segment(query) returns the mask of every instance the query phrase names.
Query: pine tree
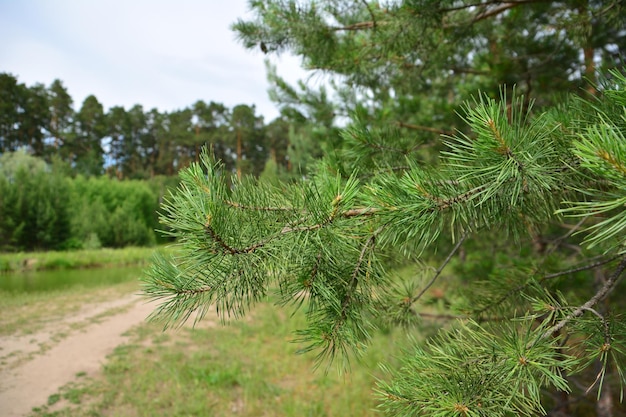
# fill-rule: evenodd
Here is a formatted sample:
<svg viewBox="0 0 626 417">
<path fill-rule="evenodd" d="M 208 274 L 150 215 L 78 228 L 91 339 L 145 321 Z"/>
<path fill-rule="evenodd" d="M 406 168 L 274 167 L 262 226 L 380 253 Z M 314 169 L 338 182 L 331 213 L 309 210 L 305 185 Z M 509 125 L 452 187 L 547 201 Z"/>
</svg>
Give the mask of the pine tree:
<svg viewBox="0 0 626 417">
<path fill-rule="evenodd" d="M 305 310 L 308 324 L 295 335 L 302 352 L 314 353 L 322 365 L 336 360 L 341 364 L 362 353 L 376 328 L 397 324 L 416 336 L 412 348 L 401 354 L 398 367 L 384 366 L 386 373 L 377 386 L 381 409 L 394 416 L 493 416 L 590 414 L 609 416 L 623 392 L 626 349 L 622 290 L 626 264 L 626 76 L 613 69 L 585 95 L 577 91 L 556 101 L 547 91 L 533 102 L 533 87 L 555 74 L 555 91 L 581 87 L 583 81 L 563 78 L 575 60 L 581 75 L 587 71 L 574 53 L 593 43 L 583 30 L 585 21 L 603 40 L 622 36 L 609 24 L 597 30 L 599 17 L 621 16 L 619 3 L 582 1 L 570 14 L 562 2 L 392 2 L 387 9 L 369 2 L 328 2 L 304 3 L 273 1 L 251 3 L 261 16 L 261 23 L 237 23 L 244 41 L 270 52 L 289 48 L 303 55 L 310 66 L 344 75 L 350 84 L 371 89 L 371 105 L 351 105 L 352 120 L 342 131 L 342 148 L 320 160 L 301 181 L 274 183 L 243 177 L 230 182 L 223 165 L 206 151 L 199 162 L 180 172 L 181 186 L 165 201 L 161 222 L 180 250 L 174 259 L 157 255 L 145 279 L 144 294 L 160 302 L 152 317 L 174 327 L 194 314 L 201 321 L 212 304 L 223 318 L 240 317 L 271 293 L 281 306 Z M 473 58 L 454 86 L 454 92 L 483 88 L 452 114 L 457 99 L 449 100 L 436 85 L 448 85 L 446 64 L 458 69 L 464 58 Z M 477 40 L 498 38 L 509 25 L 536 22 L 523 36 L 538 42 L 520 42 L 520 36 L 510 36 L 497 54 Z M 528 81 L 519 60 L 509 59 L 521 45 L 542 55 L 552 48 L 555 67 L 547 68 L 528 55 Z M 413 113 L 417 119 L 401 122 L 438 137 L 432 143 L 415 137 L 392 120 Z M 556 50 L 551 36 L 533 37 L 557 22 L 569 35 Z M 451 60 L 413 72 L 420 56 L 438 57 L 448 54 Z M 497 94 L 492 87 L 502 82 L 516 82 L 502 86 Z M 410 275 L 397 273 L 400 266 L 414 272 Z M 435 319 L 437 330 L 426 324 Z M 464 36 L 477 42 L 460 42 Z"/>
<path fill-rule="evenodd" d="M 432 314 L 420 304 L 421 298 L 447 267 L 455 272 L 447 280 L 463 287 L 448 297 L 455 301 L 438 315 L 453 319 L 423 345 L 406 354 L 402 368 L 389 371 L 389 379 L 379 384 L 383 407 L 395 415 L 532 415 L 546 412 L 544 390 L 575 392 L 579 384 L 599 395 L 626 382 L 622 369 L 626 346 L 618 288 L 626 265 L 626 117 L 626 78 L 615 71 L 610 86 L 598 101 L 588 102 L 574 98 L 563 107 L 533 115 L 521 96 L 495 100 L 482 95 L 464 108 L 471 134 L 448 137 L 438 166 L 416 165 L 408 158 L 409 169 L 399 176 L 392 172 L 363 179 L 354 174 L 346 178 L 323 162 L 309 179 L 293 184 L 274 185 L 245 178 L 229 187 L 221 165 L 205 153 L 201 162 L 181 171 L 181 188 L 165 202 L 162 220 L 182 251 L 175 259 L 157 258 L 143 288 L 148 296 L 163 301 L 154 314 L 169 326 L 183 322 L 196 310 L 200 320 L 212 303 L 223 317 L 239 317 L 269 292 L 277 293 L 279 304 L 307 309 L 308 327 L 297 334 L 304 352 L 315 351 L 320 360 L 343 359 L 362 350 L 379 320 L 408 324 Z M 428 262 L 439 257 L 434 250 L 446 246 L 445 241 L 452 241 L 450 252 L 427 281 L 402 282 L 388 272 L 390 251 Z M 488 259 L 488 267 L 475 257 L 458 258 L 461 247 Z M 345 133 L 367 141 L 367 131 L 353 127 Z M 598 374 L 590 374 L 596 361 L 602 365 Z"/>
<path fill-rule="evenodd" d="M 516 87 L 529 101 L 532 97 L 539 107 L 558 102 L 560 93 L 593 90 L 597 75 L 622 64 L 626 45 L 626 14 L 623 2 L 612 0 L 535 1 L 411 0 L 383 2 L 376 1 L 332 0 L 299 1 L 291 0 L 250 1 L 251 16 L 236 22 L 233 27 L 244 47 L 270 55 L 289 53 L 301 59 L 303 67 L 311 71 L 310 81 L 326 80 L 319 92 L 303 83 L 296 87 L 289 86 L 279 76 L 281 67 L 270 68 L 271 98 L 292 116 L 302 115 L 315 120 L 315 129 L 321 129 L 326 118 L 352 118 L 355 113 L 370 127 L 400 130 L 401 135 L 410 146 L 398 146 L 386 133 L 377 138 L 372 154 L 372 167 L 390 162 L 375 147 L 384 147 L 387 154 L 412 154 L 416 158 L 424 158 L 424 151 L 439 144 L 439 135 L 465 129 L 467 125 L 457 115 L 458 107 L 477 91 L 482 91 L 492 97 L 498 97 L 498 86 Z M 320 137 L 335 148 L 341 144 L 327 128 Z M 349 155 L 341 155 L 346 164 L 354 164 Z M 331 112 L 325 102 L 334 95 Z"/>
</svg>

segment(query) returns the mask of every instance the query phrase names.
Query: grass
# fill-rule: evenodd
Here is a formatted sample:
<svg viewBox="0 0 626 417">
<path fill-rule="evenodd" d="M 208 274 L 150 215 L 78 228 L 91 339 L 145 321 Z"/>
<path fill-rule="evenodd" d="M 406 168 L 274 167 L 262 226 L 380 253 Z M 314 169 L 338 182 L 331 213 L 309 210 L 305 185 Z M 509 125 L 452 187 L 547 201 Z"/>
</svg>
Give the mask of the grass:
<svg viewBox="0 0 626 417">
<path fill-rule="evenodd" d="M 314 354 L 297 355 L 296 351 L 303 346 L 291 343 L 295 330 L 305 326 L 305 315 L 300 311 L 291 318 L 291 313 L 268 301 L 257 305 L 246 319 L 223 326 L 215 319 L 207 318 L 194 329 L 188 327 L 164 332 L 158 324 L 145 323 L 132 329 L 128 344 L 120 345 L 107 360 L 100 373 L 96 375 L 77 374 L 74 380 L 49 397 L 47 402 L 32 411 L 32 417 L 177 416 L 376 416 L 375 379 L 381 376 L 380 363 L 394 364 L 394 355 L 406 342 L 402 332 L 375 335 L 371 348 L 359 362 L 353 361 L 351 372 L 339 373 L 335 368 L 314 370 Z M 46 292 L 0 292 L 0 310 L 6 313 L 0 317 L 0 335 L 22 335 L 34 333 L 78 312 L 87 304 L 115 299 L 140 290 L 136 278 L 119 283 L 90 286 L 79 285 Z"/>
<path fill-rule="evenodd" d="M 39 270 L 68 269 L 91 268 L 116 265 L 137 265 L 146 264 L 155 250 L 155 247 L 128 247 L 118 249 L 106 248 L 90 250 L 34 252 L 6 253 L 0 253 L 0 272 L 15 272 Z M 162 247 L 158 250 L 167 250 Z"/>
<path fill-rule="evenodd" d="M 353 416 L 377 416 L 374 392 L 375 378 L 380 375 L 378 363 L 394 361 L 391 356 L 406 341 L 401 335 L 392 333 L 375 337 L 373 345 L 359 362 L 353 364 L 351 371 L 341 374 L 333 369 L 326 373 L 322 370 L 314 371 L 313 355 L 295 355 L 299 346 L 290 342 L 295 329 L 304 325 L 304 316 L 300 313 L 289 319 L 289 313 L 268 302 L 257 306 L 250 318 L 224 326 L 210 320 L 194 330 L 188 327 L 163 333 L 159 325 L 147 323 L 137 327 L 132 332 L 129 343 L 118 347 L 109 358 L 99 377 L 71 383 L 52 397 L 55 403 L 41 407 L 32 414 L 37 417 L 90 416 Z"/>
</svg>

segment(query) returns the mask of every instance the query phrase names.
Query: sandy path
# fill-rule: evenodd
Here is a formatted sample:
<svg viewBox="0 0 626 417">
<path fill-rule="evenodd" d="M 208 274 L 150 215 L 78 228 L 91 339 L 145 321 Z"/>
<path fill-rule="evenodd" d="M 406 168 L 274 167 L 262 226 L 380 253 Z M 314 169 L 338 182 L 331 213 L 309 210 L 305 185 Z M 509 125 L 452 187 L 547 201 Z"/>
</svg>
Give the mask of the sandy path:
<svg viewBox="0 0 626 417">
<path fill-rule="evenodd" d="M 144 321 L 150 312 L 154 310 L 156 304 L 147 304 L 137 296 L 131 295 L 112 302 L 96 304 L 80 314 L 64 321 L 66 337 L 54 338 L 54 332 L 46 332 L 21 338 L 11 337 L 0 338 L 0 348 L 3 353 L 5 366 L 0 371 L 0 417 L 21 417 L 27 415 L 33 408 L 46 404 L 49 396 L 57 392 L 60 387 L 75 379 L 77 373 L 84 372 L 88 375 L 93 375 L 99 371 L 107 356 L 119 345 L 125 342 L 127 338 L 123 334 L 132 327 Z M 10 358 L 21 358 L 11 362 Z"/>
</svg>

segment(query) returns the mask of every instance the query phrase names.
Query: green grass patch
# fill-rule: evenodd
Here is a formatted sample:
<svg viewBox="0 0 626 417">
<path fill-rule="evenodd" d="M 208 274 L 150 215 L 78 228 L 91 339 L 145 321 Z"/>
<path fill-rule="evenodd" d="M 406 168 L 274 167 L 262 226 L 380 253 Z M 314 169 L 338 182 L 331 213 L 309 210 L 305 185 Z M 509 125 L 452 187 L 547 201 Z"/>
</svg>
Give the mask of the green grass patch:
<svg viewBox="0 0 626 417">
<path fill-rule="evenodd" d="M 379 362 L 393 362 L 392 356 L 407 340 L 400 331 L 376 336 L 371 347 L 360 361 L 353 363 L 350 371 L 339 373 L 333 367 L 326 373 L 321 369 L 314 371 L 314 355 L 296 355 L 298 345 L 291 343 L 294 330 L 304 325 L 304 315 L 298 312 L 292 319 L 289 312 L 278 308 L 269 302 L 257 306 L 249 318 L 224 326 L 214 323 L 210 327 L 202 322 L 197 329 L 185 328 L 163 333 L 160 326 L 148 323 L 135 328 L 128 344 L 118 347 L 110 357 L 100 376 L 95 380 L 89 380 L 77 387 L 71 404 L 54 413 L 59 416 L 171 416 L 177 415 L 238 416 L 376 416 L 376 400 L 373 391 L 376 377 L 380 375 Z M 47 416 L 45 406 L 36 417 Z M 63 398 L 70 401 L 62 391 Z"/>
<path fill-rule="evenodd" d="M 50 395 L 48 398 L 47 404 L 48 406 L 56 404 L 61 398 L 61 395 L 57 393 L 57 394 Z"/>
<path fill-rule="evenodd" d="M 5 253 L 0 253 L 0 272 L 14 272 L 65 269 L 93 268 L 107 266 L 139 265 L 146 264 L 150 261 L 152 255 L 157 248 L 151 247 L 127 247 L 118 249 L 107 248 L 88 250 L 35 252 Z M 167 251 L 168 247 L 158 247 L 159 251 Z"/>
</svg>

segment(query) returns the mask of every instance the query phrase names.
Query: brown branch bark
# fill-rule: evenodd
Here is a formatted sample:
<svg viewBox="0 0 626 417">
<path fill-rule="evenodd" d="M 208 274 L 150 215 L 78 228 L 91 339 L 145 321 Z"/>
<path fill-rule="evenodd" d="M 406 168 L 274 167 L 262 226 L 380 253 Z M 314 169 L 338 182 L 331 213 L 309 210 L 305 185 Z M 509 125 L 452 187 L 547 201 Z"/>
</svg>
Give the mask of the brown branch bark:
<svg viewBox="0 0 626 417">
<path fill-rule="evenodd" d="M 455 133 L 452 131 L 434 128 L 426 126 L 417 125 L 406 123 L 401 121 L 397 121 L 398 126 L 410 129 L 417 130 L 425 131 L 439 134 L 440 135 L 452 135 Z"/>
<path fill-rule="evenodd" d="M 367 1 L 368 0 L 362 0 L 362 2 L 367 9 L 371 17 L 373 24 L 372 28 L 376 31 L 376 24 L 377 26 L 376 18 L 370 5 Z"/>
<path fill-rule="evenodd" d="M 275 207 L 251 206 L 243 205 L 239 203 L 233 201 L 227 200 L 222 201 L 227 205 L 236 208 L 244 210 L 261 211 L 294 211 L 294 208 L 288 207 Z"/>
<path fill-rule="evenodd" d="M 345 26 L 337 27 L 331 27 L 330 29 L 333 31 L 355 31 L 373 28 L 377 27 L 376 26 L 376 22 L 374 21 L 367 21 L 363 22 L 360 22 L 353 24 Z"/>
<path fill-rule="evenodd" d="M 458 6 L 457 8 L 443 9 L 443 11 L 453 11 L 471 7 L 481 7 L 499 4 L 500 6 L 492 8 L 488 8 L 482 12 L 477 14 L 468 22 L 464 22 L 463 24 L 445 25 L 442 27 L 445 29 L 453 27 L 457 27 L 466 26 L 494 16 L 496 16 L 508 10 L 521 5 L 534 3 L 546 2 L 550 0 L 516 0 L 512 1 L 491 1 L 464 6 Z"/>
<path fill-rule="evenodd" d="M 518 6 L 524 3 L 512 2 L 502 4 L 501 6 L 482 12 L 474 17 L 471 23 L 474 23 L 502 13 L 505 11 Z"/>
</svg>

